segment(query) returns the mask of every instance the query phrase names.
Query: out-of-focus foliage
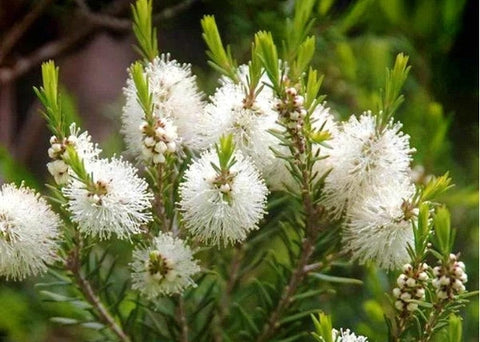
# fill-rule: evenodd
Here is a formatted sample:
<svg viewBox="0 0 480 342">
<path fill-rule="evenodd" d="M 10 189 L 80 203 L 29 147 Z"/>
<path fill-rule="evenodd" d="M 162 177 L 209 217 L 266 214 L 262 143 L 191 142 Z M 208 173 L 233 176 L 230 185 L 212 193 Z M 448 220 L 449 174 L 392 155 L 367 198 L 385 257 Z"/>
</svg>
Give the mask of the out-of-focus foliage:
<svg viewBox="0 0 480 342">
<path fill-rule="evenodd" d="M 350 1 L 321 0 L 315 2 L 314 10 L 316 19 L 311 32 L 315 34 L 317 48 L 313 63 L 325 77 L 321 91 L 327 95 L 328 104 L 342 117 L 378 107 L 377 91 L 384 83 L 386 67 L 392 65 L 397 52 L 403 52 L 410 56 L 411 71 L 405 87 L 406 103 L 400 107 L 397 118 L 403 122 L 405 131 L 411 136 L 411 144 L 417 148 L 415 163 L 424 167 L 419 172 L 419 181 L 424 181 L 431 175 L 440 175 L 450 170 L 455 187 L 441 199 L 451 208 L 453 225 L 458 229 L 456 250 L 464 251 L 463 258 L 468 268 L 469 280 L 466 288 L 474 288 L 478 281 L 478 124 L 477 118 L 478 86 L 473 77 L 465 84 L 455 76 L 458 66 L 452 60 L 452 48 L 456 46 L 459 32 L 466 31 L 464 19 L 470 11 L 479 11 L 465 0 L 364 0 Z M 363 274 L 350 268 L 348 274 L 363 279 L 363 287 L 335 283 L 322 291 L 335 289 L 338 295 L 321 309 L 333 315 L 332 319 L 337 327 L 349 327 L 373 341 L 384 341 L 386 334 L 383 312 L 390 307 L 386 295 L 393 279 L 371 266 Z M 250 58 L 248 50 L 254 33 L 260 29 L 268 29 L 280 38 L 284 33 L 284 16 L 291 14 L 295 1 L 255 0 L 206 0 L 193 9 L 204 14 L 215 13 L 225 46 L 231 43 L 234 54 L 240 63 Z M 21 285 L 22 292 L 5 285 L 0 285 L 0 341 L 4 336 L 13 341 L 48 340 L 53 326 L 45 323 L 47 316 L 76 316 L 74 306 L 66 304 L 50 313 L 48 306 L 41 310 L 31 286 L 35 281 Z M 44 180 L 35 179 L 25 167 L 18 164 L 5 148 L 0 147 L 0 180 L 18 182 L 23 179 L 32 187 L 40 188 Z M 472 302 L 464 313 L 463 340 L 478 341 L 478 298 L 472 298 Z M 218 75 L 205 64 L 195 68 L 201 76 L 200 80 L 211 89 Z M 63 96 L 68 101 L 62 107 L 78 122 L 73 99 Z M 173 32 L 185 22 L 173 20 L 165 29 Z M 57 20 L 61 23 L 63 13 L 69 9 L 69 3 L 64 1 L 65 10 L 56 9 Z M 118 136 L 115 132 L 108 140 L 115 151 L 118 146 Z M 202 39 L 199 19 L 196 25 L 196 40 Z M 66 333 L 61 328 L 53 335 L 69 337 L 72 331 Z M 477 66 L 466 65 L 467 70 L 478 75 Z M 454 98 L 462 91 L 467 94 L 463 97 Z M 175 55 L 175 45 L 168 48 Z M 127 303 L 118 310 L 128 310 Z M 274 240 L 272 244 L 273 250 L 279 243 Z M 192 13 L 193 18 L 199 17 L 198 13 Z M 473 48 L 470 53 L 477 56 Z M 331 265 L 339 268 L 343 265 Z M 316 284 L 312 279 L 311 286 Z"/>
</svg>

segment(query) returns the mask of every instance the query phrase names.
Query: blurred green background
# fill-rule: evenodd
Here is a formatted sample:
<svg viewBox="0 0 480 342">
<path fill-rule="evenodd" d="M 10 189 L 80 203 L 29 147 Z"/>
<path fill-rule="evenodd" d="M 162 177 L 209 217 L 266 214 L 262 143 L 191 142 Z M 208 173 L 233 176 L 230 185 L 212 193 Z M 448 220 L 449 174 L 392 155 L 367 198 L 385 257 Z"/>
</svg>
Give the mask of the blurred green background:
<svg viewBox="0 0 480 342">
<path fill-rule="evenodd" d="M 320 0 L 316 6 L 316 20 L 312 33 L 317 36 L 317 52 L 313 63 L 325 76 L 323 88 L 329 106 L 333 108 L 340 118 L 369 109 L 375 109 L 377 90 L 384 84 L 385 69 L 393 64 L 396 53 L 403 52 L 409 56 L 412 69 L 405 87 L 406 100 L 397 115 L 416 150 L 415 165 L 420 165 L 421 180 L 450 171 L 456 187 L 442 198 L 452 210 L 453 224 L 458 229 L 456 250 L 462 252 L 469 276 L 468 290 L 478 290 L 478 1 L 474 0 Z M 45 171 L 48 136 L 38 112 L 38 104 L 33 95 L 32 86 L 40 84 L 40 61 L 54 57 L 61 67 L 61 78 L 65 88 L 65 105 L 69 113 L 100 142 L 107 156 L 124 149 L 119 132 L 119 116 L 122 104 L 121 91 L 125 81 L 127 67 L 137 57 L 130 46 L 135 42 L 128 27 L 128 1 L 54 1 L 0 0 L 0 182 L 22 182 L 44 191 L 43 183 L 51 182 Z M 225 42 L 232 44 L 232 49 L 239 62 L 248 60 L 250 43 L 254 33 L 262 29 L 271 30 L 278 38 L 282 36 L 285 17 L 290 15 L 295 1 L 255 0 L 191 0 L 187 1 L 154 1 L 155 12 L 159 13 L 158 26 L 160 51 L 171 53 L 178 61 L 191 63 L 201 86 L 209 94 L 213 93 L 218 75 L 207 67 L 199 20 L 205 14 L 215 14 Z M 73 310 L 70 306 L 42 302 L 34 284 L 42 279 L 32 279 L 22 283 L 0 281 L 0 341 L 77 341 L 76 328 L 66 328 L 49 322 L 47 317 L 61 315 Z M 387 304 L 385 296 L 392 276 L 370 268 L 358 275 L 366 281 L 363 291 L 344 285 L 323 309 L 333 315 L 334 326 L 351 328 L 375 341 L 382 341 L 386 328 L 383 322 L 382 307 Z M 463 312 L 465 341 L 478 341 L 478 297 Z M 25 24 L 25 17 L 30 15 L 34 20 Z"/>
</svg>

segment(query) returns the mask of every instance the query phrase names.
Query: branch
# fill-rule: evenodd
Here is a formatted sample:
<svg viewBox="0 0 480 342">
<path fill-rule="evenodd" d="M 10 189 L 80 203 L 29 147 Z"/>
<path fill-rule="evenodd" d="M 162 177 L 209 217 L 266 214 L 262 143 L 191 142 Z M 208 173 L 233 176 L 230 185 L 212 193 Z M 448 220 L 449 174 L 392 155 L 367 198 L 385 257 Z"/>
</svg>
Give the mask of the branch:
<svg viewBox="0 0 480 342">
<path fill-rule="evenodd" d="M 110 15 L 93 12 L 88 6 L 84 0 L 74 0 L 81 12 L 81 15 L 94 24 L 100 26 L 117 31 L 124 31 L 128 32 L 132 30 L 132 22 L 130 19 L 120 18 Z M 191 7 L 194 3 L 200 0 L 186 0 L 171 7 L 167 8 L 153 16 L 153 24 L 157 26 L 161 21 L 170 19 Z"/>
<path fill-rule="evenodd" d="M 180 294 L 179 298 L 177 314 L 177 320 L 181 328 L 181 333 L 180 342 L 187 342 L 189 341 L 188 334 L 188 323 L 186 317 L 183 296 L 182 298 Z"/>
<path fill-rule="evenodd" d="M 82 25 L 78 25 L 73 32 L 69 32 L 63 37 L 55 41 L 45 44 L 26 57 L 19 58 L 14 65 L 9 68 L 0 68 L 0 84 L 5 84 L 23 75 L 33 68 L 39 65 L 44 61 L 55 57 L 66 51 L 95 31 L 101 27 L 91 23 L 85 23 Z M 105 9 L 105 13 L 113 15 L 119 14 L 128 8 L 129 2 L 128 0 L 119 0 L 114 2 Z"/>
<path fill-rule="evenodd" d="M 72 272 L 81 292 L 82 292 L 86 299 L 93 307 L 101 322 L 105 324 L 118 337 L 120 341 L 130 342 L 130 338 L 126 334 L 111 315 L 102 303 L 99 297 L 97 296 L 90 283 L 81 273 L 81 263 L 80 258 L 81 248 L 83 244 L 81 238 L 77 233 L 78 241 L 68 259 L 65 267 Z"/>
<path fill-rule="evenodd" d="M 75 0 L 80 9 L 78 14 L 87 19 L 87 22 L 77 27 L 74 31 L 55 41 L 45 44 L 27 56 L 18 59 L 13 66 L 9 67 L 0 68 L 0 85 L 5 84 L 23 75 L 46 60 L 51 59 L 67 51 L 79 42 L 94 32 L 103 28 L 107 28 L 119 31 L 124 31 L 129 32 L 132 28 L 132 22 L 128 19 L 122 19 L 115 17 L 127 9 L 130 3 L 130 0 L 119 0 L 114 2 L 103 11 L 99 13 L 92 12 L 86 5 L 83 0 Z M 192 6 L 197 0 L 187 0 L 166 9 L 154 16 L 153 20 L 155 24 L 173 17 Z"/>
<path fill-rule="evenodd" d="M 276 308 L 271 314 L 262 332 L 259 336 L 256 341 L 261 342 L 269 341 L 273 334 L 280 328 L 279 321 L 284 311 L 288 308 L 291 303 L 291 299 L 294 294 L 306 275 L 304 269 L 314 251 L 314 244 L 309 238 L 305 238 L 302 244 L 302 252 L 295 269 L 291 277 L 289 282 L 285 287 Z"/>
<path fill-rule="evenodd" d="M 0 46 L 0 65 L 2 62 L 17 42 L 43 12 L 48 5 L 53 1 L 51 0 L 42 0 L 37 2 L 34 8 L 23 17 L 23 19 L 16 23 L 4 36 L 4 38 Z"/>
</svg>

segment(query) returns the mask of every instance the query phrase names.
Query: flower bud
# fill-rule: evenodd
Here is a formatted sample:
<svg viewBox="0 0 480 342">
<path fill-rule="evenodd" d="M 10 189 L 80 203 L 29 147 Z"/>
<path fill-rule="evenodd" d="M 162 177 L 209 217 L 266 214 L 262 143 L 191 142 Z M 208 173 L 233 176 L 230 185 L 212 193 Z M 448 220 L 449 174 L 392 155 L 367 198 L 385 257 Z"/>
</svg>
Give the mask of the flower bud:
<svg viewBox="0 0 480 342">
<path fill-rule="evenodd" d="M 444 275 L 444 276 L 441 277 L 439 281 L 440 283 L 440 285 L 446 286 L 450 284 L 450 278 Z"/>
<path fill-rule="evenodd" d="M 413 278 L 408 278 L 406 282 L 406 283 L 408 287 L 412 287 L 416 286 L 416 280 Z"/>
<path fill-rule="evenodd" d="M 220 191 L 224 193 L 228 193 L 231 189 L 229 184 L 227 182 L 226 184 L 222 184 L 220 187 Z"/>
<path fill-rule="evenodd" d="M 400 299 L 402 299 L 404 301 L 411 299 L 411 297 L 410 293 L 406 292 L 405 292 L 401 294 Z"/>
<path fill-rule="evenodd" d="M 418 308 L 418 304 L 416 303 L 408 303 L 407 308 L 407 310 L 411 312 L 416 310 Z"/>
<path fill-rule="evenodd" d="M 446 291 L 438 290 L 437 289 L 436 293 L 438 297 L 438 298 L 443 299 L 449 298 L 448 297 L 448 295 Z"/>
<path fill-rule="evenodd" d="M 145 146 L 150 147 L 154 146 L 156 142 L 154 138 L 149 136 L 147 136 L 146 138 L 145 136 L 144 142 Z"/>
<path fill-rule="evenodd" d="M 156 143 L 155 148 L 154 148 L 156 152 L 162 154 L 167 151 L 168 148 L 166 144 L 162 141 Z"/>
<path fill-rule="evenodd" d="M 407 276 L 403 274 L 401 274 L 397 279 L 397 283 L 400 288 L 404 287 L 405 285 L 406 279 L 407 281 Z"/>
<path fill-rule="evenodd" d="M 399 298 L 401 294 L 401 290 L 398 288 L 394 288 L 392 292 L 394 297 L 397 298 Z"/>
<path fill-rule="evenodd" d="M 163 154 L 155 154 L 153 157 L 153 163 L 156 164 L 160 164 L 165 162 L 165 158 Z"/>
<path fill-rule="evenodd" d="M 460 290 L 463 285 L 464 284 L 460 281 L 462 280 L 456 279 L 453 283 L 452 285 L 453 289 L 458 290 L 456 291 Z"/>
<path fill-rule="evenodd" d="M 395 308 L 399 310 L 403 310 L 404 307 L 404 303 L 402 301 L 398 300 L 395 303 Z"/>
<path fill-rule="evenodd" d="M 176 150 L 176 143 L 174 141 L 170 141 L 172 142 L 167 143 L 167 151 L 171 153 L 174 153 Z"/>
<path fill-rule="evenodd" d="M 425 294 L 425 289 L 421 288 L 420 288 L 418 289 L 417 289 L 416 293 L 416 297 L 419 298 L 424 298 Z"/>
<path fill-rule="evenodd" d="M 428 276 L 426 272 L 422 272 L 418 275 L 418 279 L 421 281 L 426 281 L 428 278 Z"/>
</svg>

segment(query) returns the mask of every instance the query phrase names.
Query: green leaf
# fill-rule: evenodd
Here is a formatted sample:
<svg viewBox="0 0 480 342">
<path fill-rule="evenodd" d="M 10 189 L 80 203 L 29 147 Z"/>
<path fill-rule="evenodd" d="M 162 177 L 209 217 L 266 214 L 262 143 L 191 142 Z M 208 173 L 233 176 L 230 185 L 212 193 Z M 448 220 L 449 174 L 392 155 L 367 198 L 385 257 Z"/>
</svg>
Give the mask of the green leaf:
<svg viewBox="0 0 480 342">
<path fill-rule="evenodd" d="M 316 105 L 320 102 L 319 97 L 319 91 L 323 81 L 323 75 L 321 76 L 318 75 L 318 71 L 310 68 L 308 74 L 305 94 L 305 107 L 312 113 Z"/>
<path fill-rule="evenodd" d="M 138 51 L 144 58 L 151 61 L 159 54 L 158 50 L 157 35 L 156 30 L 152 24 L 152 0 L 137 0 L 135 5 L 131 5 L 133 20 L 133 31 L 139 44 Z"/>
<path fill-rule="evenodd" d="M 233 156 L 235 149 L 235 144 L 233 140 L 233 135 L 229 134 L 220 138 L 219 144 L 216 144 L 215 146 L 219 160 L 220 171 L 228 170 L 235 162 L 235 158 Z"/>
<path fill-rule="evenodd" d="M 453 243 L 454 234 L 451 225 L 450 218 L 450 214 L 449 210 L 445 207 L 441 207 L 437 209 L 437 210 L 433 220 L 435 235 L 433 241 L 434 245 L 439 251 L 445 259 L 449 257 L 447 256 L 450 254 Z"/>
<path fill-rule="evenodd" d="M 439 177 L 433 177 L 427 184 L 423 190 L 421 196 L 421 201 L 430 201 L 434 200 L 441 194 L 453 187 L 454 185 L 451 184 L 451 179 L 449 176 L 449 172 L 446 172 L 443 176 Z"/>
<path fill-rule="evenodd" d="M 207 55 L 210 59 L 209 64 L 222 74 L 230 78 L 237 83 L 239 80 L 237 74 L 237 65 L 231 54 L 230 47 L 224 48 L 216 23 L 214 16 L 206 15 L 201 19 L 201 24 L 203 31 L 202 36 L 208 47 Z"/>
<path fill-rule="evenodd" d="M 277 47 L 274 43 L 272 35 L 270 32 L 261 31 L 256 34 L 254 39 L 255 45 L 258 49 L 258 54 L 262 62 L 267 74 L 271 81 L 274 89 L 279 96 L 281 93 L 281 80 Z"/>
<path fill-rule="evenodd" d="M 461 342 L 462 340 L 462 322 L 461 318 L 453 314 L 452 313 L 449 317 L 448 322 L 448 341 L 451 342 Z"/>
<path fill-rule="evenodd" d="M 79 321 L 75 319 L 63 317 L 51 317 L 50 320 L 51 322 L 60 324 L 65 325 L 74 325 L 79 323 Z"/>
<path fill-rule="evenodd" d="M 95 330 L 101 330 L 105 328 L 105 325 L 101 323 L 97 322 L 84 322 L 80 324 L 80 325 L 87 328 Z"/>
<path fill-rule="evenodd" d="M 58 138 L 63 139 L 65 136 L 65 123 L 64 116 L 62 111 L 60 97 L 58 88 L 59 68 L 55 66 L 54 62 L 50 60 L 51 61 L 44 62 L 41 67 L 42 71 L 42 77 L 43 85 L 39 88 L 34 87 L 34 91 L 44 107 L 45 110 L 42 112 L 47 122 L 49 128 Z"/>
<path fill-rule="evenodd" d="M 378 117 L 380 125 L 385 126 L 403 101 L 404 101 L 404 97 L 400 93 L 401 90 L 407 78 L 410 68 L 407 64 L 409 58 L 401 53 L 397 55 L 393 69 L 387 70 L 385 82 L 385 87 L 381 92 L 381 99 L 379 107 L 380 112 Z"/>
<path fill-rule="evenodd" d="M 314 0 L 304 0 L 300 1 L 296 1 L 295 4 L 294 15 L 293 20 L 287 19 L 285 27 L 285 39 L 284 44 L 283 59 L 291 65 L 299 52 L 299 47 L 304 41 L 313 25 L 314 20 L 311 19 L 313 7 L 316 1 Z"/>
<path fill-rule="evenodd" d="M 139 62 L 135 62 L 130 68 L 133 80 L 134 80 L 136 91 L 137 96 L 137 100 L 143 111 L 145 116 L 145 119 L 150 126 L 153 126 L 153 96 L 149 88 L 149 83 L 148 78 L 144 71 L 142 64 Z"/>
<path fill-rule="evenodd" d="M 335 276 L 323 274 L 324 273 L 310 273 L 309 275 L 318 279 L 328 282 L 345 284 L 362 285 L 363 285 L 363 281 L 362 281 L 358 279 L 342 277 Z"/>
<path fill-rule="evenodd" d="M 319 313 L 318 318 L 317 320 L 314 315 L 311 315 L 312 320 L 314 324 L 316 330 L 316 334 L 319 338 L 323 338 L 323 342 L 334 342 L 332 336 L 332 328 L 331 317 L 323 313 Z"/>
<path fill-rule="evenodd" d="M 315 36 L 310 36 L 299 46 L 297 52 L 297 56 L 294 62 L 292 67 L 291 76 L 294 81 L 300 78 L 309 65 L 313 57 L 315 50 Z"/>
</svg>

